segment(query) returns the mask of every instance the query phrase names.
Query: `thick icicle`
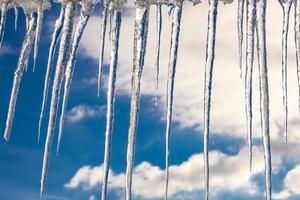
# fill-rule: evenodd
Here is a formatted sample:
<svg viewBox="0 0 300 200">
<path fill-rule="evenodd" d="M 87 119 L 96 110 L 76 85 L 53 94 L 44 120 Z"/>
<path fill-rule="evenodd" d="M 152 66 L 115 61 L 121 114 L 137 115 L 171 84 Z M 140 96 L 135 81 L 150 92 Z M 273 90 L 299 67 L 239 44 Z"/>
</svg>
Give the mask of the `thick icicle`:
<svg viewBox="0 0 300 200">
<path fill-rule="evenodd" d="M 106 200 L 107 187 L 108 183 L 108 179 L 110 163 L 111 151 L 111 143 L 113 127 L 114 113 L 115 90 L 116 79 L 116 75 L 118 63 L 118 58 L 119 40 L 120 36 L 121 18 L 121 12 L 119 11 L 114 11 L 114 17 L 112 31 L 113 35 L 112 36 L 112 45 L 110 62 L 110 66 L 108 82 L 107 101 L 106 127 L 105 140 L 105 145 L 104 164 L 103 173 L 102 196 L 101 200 Z"/>
<path fill-rule="evenodd" d="M 15 31 L 17 31 L 18 25 L 18 21 L 19 13 L 18 9 L 14 4 L 14 8 L 15 22 Z"/>
<path fill-rule="evenodd" d="M 215 42 L 216 32 L 217 12 L 218 0 L 209 0 L 209 4 L 208 25 L 207 37 L 206 52 L 205 77 L 204 96 L 204 161 L 205 191 L 205 200 L 209 200 L 209 154 L 208 150 L 209 144 L 210 118 L 211 98 L 212 82 L 213 72 L 213 68 L 215 52 Z"/>
<path fill-rule="evenodd" d="M 76 57 L 80 41 L 85 28 L 90 16 L 90 13 L 86 14 L 82 12 L 75 31 L 72 45 L 68 62 L 66 68 L 65 72 L 64 93 L 62 103 L 62 110 L 60 118 L 59 129 L 58 139 L 57 148 L 57 155 L 59 152 L 60 146 L 62 138 L 64 126 L 65 116 L 66 111 L 67 107 L 67 103 L 73 77 L 73 75 L 75 67 Z"/>
<path fill-rule="evenodd" d="M 100 43 L 99 63 L 98 76 L 98 83 L 97 96 L 100 97 L 100 93 L 101 77 L 102 72 L 103 68 L 104 57 L 105 43 L 105 37 L 107 24 L 108 12 L 108 6 L 109 0 L 105 0 L 103 4 L 104 8 L 103 8 L 101 24 L 101 28 Z"/>
<path fill-rule="evenodd" d="M 284 128 L 285 142 L 287 142 L 287 138 L 288 118 L 288 108 L 287 89 L 287 40 L 288 36 L 289 20 L 289 16 L 290 10 L 293 0 L 279 0 L 279 2 L 283 10 L 283 21 L 282 40 L 282 82 L 283 98 L 284 118 Z"/>
<path fill-rule="evenodd" d="M 243 45 L 243 28 L 244 10 L 244 4 L 245 0 L 238 0 L 238 13 L 237 20 L 238 32 L 238 36 L 239 54 L 239 63 L 240 73 L 240 77 L 242 77 L 242 63 Z"/>
<path fill-rule="evenodd" d="M 2 3 L 1 12 L 0 28 L 0 48 L 1 48 L 4 35 L 5 30 L 5 26 L 7 15 L 8 3 L 9 5 L 8 0 L 7 0 Z"/>
<path fill-rule="evenodd" d="M 65 5 L 62 5 L 59 18 L 57 19 L 55 23 L 54 30 L 52 37 L 51 44 L 50 46 L 48 59 L 46 73 L 44 83 L 43 97 L 41 111 L 39 119 L 38 132 L 38 141 L 40 140 L 40 136 L 41 128 L 43 120 L 46 105 L 48 94 L 49 86 L 50 82 L 50 78 L 52 69 L 52 64 L 54 56 L 55 49 L 61 32 L 63 24 L 65 11 L 66 7 Z"/>
<path fill-rule="evenodd" d="M 165 138 L 166 136 L 166 157 L 165 161 L 166 167 L 166 172 L 165 193 L 165 199 L 167 200 L 168 198 L 169 173 L 170 143 L 170 135 L 172 118 L 173 102 L 174 85 L 175 81 L 176 67 L 178 50 L 179 42 L 179 37 L 181 20 L 182 10 L 182 6 L 183 2 L 184 1 L 181 0 L 177 1 L 173 1 L 175 2 L 172 20 L 172 27 L 171 44 L 170 51 L 169 64 L 169 68 L 167 86 L 167 108 L 166 118 L 167 120 Z"/>
<path fill-rule="evenodd" d="M 61 86 L 62 84 L 65 67 L 68 57 L 69 52 L 69 48 L 72 35 L 74 21 L 75 7 L 75 2 L 69 1 L 66 6 L 66 8 L 63 25 L 60 45 L 55 74 L 52 91 L 49 120 L 46 140 L 44 152 L 43 165 L 42 170 L 41 183 L 40 194 L 42 198 L 45 189 L 46 179 L 48 168 L 50 152 L 51 152 L 51 147 L 56 120 L 58 108 L 58 104 L 60 99 Z"/>
<path fill-rule="evenodd" d="M 13 85 L 11 95 L 7 117 L 5 130 L 4 134 L 4 138 L 7 142 L 8 141 L 10 137 L 14 114 L 17 98 L 18 93 L 23 73 L 25 69 L 28 64 L 29 55 L 33 44 L 34 37 L 36 26 L 35 18 L 31 15 L 30 16 L 29 22 L 29 26 L 24 39 L 20 55 L 18 61 L 17 67 L 15 72 L 14 75 Z"/>
<path fill-rule="evenodd" d="M 252 73 L 253 69 L 254 51 L 255 26 L 256 4 L 256 0 L 247 0 L 247 21 L 246 48 L 246 62 L 245 83 L 245 100 L 246 104 L 245 106 L 246 110 L 247 124 L 247 135 L 249 151 L 249 156 L 250 172 L 252 168 Z"/>
<path fill-rule="evenodd" d="M 137 127 L 137 121 L 139 108 L 140 88 L 141 82 L 141 78 L 143 70 L 145 53 L 146 53 L 146 48 L 148 29 L 149 3 L 148 5 L 147 1 L 140 0 L 136 2 L 136 13 L 134 33 L 134 37 L 133 68 L 131 97 L 130 120 L 130 124 L 128 134 L 127 159 L 126 177 L 125 190 L 125 200 L 131 200 L 132 180 L 132 175 L 134 163 L 135 150 L 135 146 Z"/>
<path fill-rule="evenodd" d="M 300 0 L 294 0 L 295 10 L 294 12 L 295 14 L 294 31 L 295 35 L 294 35 L 296 51 L 296 56 L 297 70 L 298 88 L 298 100 L 299 114 L 300 112 Z"/>
<path fill-rule="evenodd" d="M 156 57 L 155 61 L 156 67 L 156 98 L 155 103 L 157 107 L 158 103 L 158 93 L 159 79 L 160 61 L 160 51 L 161 41 L 162 23 L 162 5 L 157 5 L 157 9 L 156 13 L 157 23 L 156 22 L 157 28 L 157 37 L 156 46 L 157 44 L 156 53 Z"/>
<path fill-rule="evenodd" d="M 260 91 L 262 95 L 261 103 L 262 115 L 262 136 L 264 152 L 265 166 L 265 174 L 266 200 L 271 200 L 271 175 L 272 171 L 271 156 L 270 131 L 269 126 L 269 100 L 268 77 L 267 62 L 266 39 L 266 0 L 261 0 L 257 2 L 257 25 L 258 45 L 258 49 L 260 73 Z"/>
<path fill-rule="evenodd" d="M 41 33 L 43 22 L 43 1 L 41 0 L 39 3 L 37 11 L 37 25 L 35 38 L 34 51 L 34 62 L 33 71 L 35 71 L 37 57 L 38 55 L 38 50 L 40 39 Z"/>
</svg>

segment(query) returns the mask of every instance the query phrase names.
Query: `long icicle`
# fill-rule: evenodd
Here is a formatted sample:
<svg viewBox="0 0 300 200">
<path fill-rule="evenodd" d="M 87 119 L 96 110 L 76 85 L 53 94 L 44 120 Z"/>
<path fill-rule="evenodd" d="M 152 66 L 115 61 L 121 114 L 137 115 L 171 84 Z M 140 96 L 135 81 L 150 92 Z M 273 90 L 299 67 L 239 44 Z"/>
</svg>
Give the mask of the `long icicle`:
<svg viewBox="0 0 300 200">
<path fill-rule="evenodd" d="M 104 60 L 105 44 L 105 37 L 107 25 L 108 11 L 108 7 L 109 0 L 105 0 L 103 4 L 104 7 L 103 8 L 101 24 L 101 28 L 100 43 L 99 61 L 98 76 L 98 83 L 97 96 L 100 97 L 100 91 L 101 79 L 103 67 Z"/>
<path fill-rule="evenodd" d="M 209 0 L 209 4 L 208 25 L 207 35 L 206 54 L 205 74 L 204 97 L 204 166 L 205 188 L 205 200 L 209 200 L 209 144 L 210 121 L 211 96 L 213 72 L 213 68 L 215 52 L 215 42 L 216 32 L 217 12 L 218 0 Z"/>
<path fill-rule="evenodd" d="M 246 44 L 246 62 L 245 83 L 245 100 L 246 104 L 245 106 L 246 110 L 247 124 L 247 136 L 249 152 L 249 160 L 250 172 L 252 169 L 252 73 L 253 69 L 254 51 L 254 46 L 255 30 L 256 0 L 247 0 L 247 23 Z"/>
<path fill-rule="evenodd" d="M 272 167 L 271 158 L 271 147 L 270 140 L 269 107 L 269 100 L 268 77 L 267 61 L 266 38 L 266 0 L 261 0 L 257 2 L 257 24 L 258 46 L 259 63 L 260 71 L 260 89 L 262 96 L 261 102 L 262 116 L 262 136 L 264 152 L 265 168 L 265 182 L 266 200 L 271 200 L 271 187 L 272 189 L 271 180 Z"/>
<path fill-rule="evenodd" d="M 41 130 L 41 128 L 44 116 L 45 109 L 47 102 L 49 88 L 51 72 L 52 72 L 52 63 L 54 58 L 55 50 L 59 37 L 60 36 L 63 24 L 66 7 L 65 5 L 62 5 L 59 18 L 57 19 L 55 23 L 54 30 L 52 37 L 51 44 L 50 46 L 48 59 L 46 73 L 44 83 L 43 97 L 40 115 L 39 119 L 38 132 L 38 141 L 40 140 Z"/>
<path fill-rule="evenodd" d="M 296 52 L 296 56 L 297 70 L 298 90 L 298 102 L 299 114 L 300 112 L 300 0 L 295 0 L 294 2 L 295 8 L 294 15 L 295 13 L 294 30 L 294 36 Z"/>
<path fill-rule="evenodd" d="M 157 107 L 158 103 L 158 94 L 159 80 L 160 62 L 160 53 L 161 41 L 162 23 L 162 5 L 157 5 L 156 8 L 157 6 L 156 16 L 157 20 L 156 25 L 157 36 L 156 45 L 156 55 L 155 59 L 156 71 L 156 95 L 155 104 Z"/>
<path fill-rule="evenodd" d="M 287 41 L 288 37 L 289 19 L 289 15 L 291 6 L 293 1 L 291 0 L 279 0 L 279 2 L 282 8 L 283 12 L 283 20 L 282 39 L 282 86 L 283 96 L 284 124 L 284 130 L 285 142 L 287 142 L 287 138 L 288 120 L 288 105 L 287 86 Z"/>
<path fill-rule="evenodd" d="M 113 34 L 112 41 L 112 47 L 111 51 L 110 66 L 108 82 L 107 101 L 106 127 L 105 140 L 104 166 L 103 171 L 102 197 L 101 200 L 106 200 L 107 192 L 108 178 L 110 165 L 111 149 L 111 144 L 113 127 L 114 113 L 115 90 L 116 81 L 116 77 L 118 62 L 119 39 L 120 38 L 121 16 L 121 12 L 117 10 L 114 13 L 113 25 L 112 30 Z"/>
<path fill-rule="evenodd" d="M 132 80 L 132 86 L 130 116 L 130 124 L 128 134 L 127 159 L 126 175 L 125 190 L 125 200 L 131 200 L 132 184 L 132 175 L 134 163 L 135 151 L 135 146 L 137 127 L 137 122 L 139 107 L 140 90 L 142 71 L 143 73 L 144 59 L 146 51 L 146 46 L 147 40 L 149 16 L 149 6 L 147 1 L 136 1 L 136 13 L 134 33 L 133 71 Z"/>
<path fill-rule="evenodd" d="M 49 158 L 51 150 L 51 146 L 53 138 L 54 129 L 55 127 L 58 108 L 58 104 L 60 99 L 61 86 L 62 84 L 64 71 L 68 56 L 70 43 L 72 35 L 74 21 L 75 9 L 75 2 L 69 1 L 66 6 L 66 8 L 63 26 L 59 51 L 56 68 L 52 92 L 49 121 L 46 140 L 44 152 L 42 172 L 41 181 L 40 195 L 42 199 L 42 197 L 45 189 L 47 172 L 48 170 Z"/>
<path fill-rule="evenodd" d="M 7 0 L 2 3 L 1 12 L 0 28 L 0 48 L 1 48 L 4 35 L 5 30 L 5 26 L 7 15 L 8 3 L 9 5 L 8 0 Z"/>
<path fill-rule="evenodd" d="M 38 54 L 38 50 L 40 39 L 43 23 L 43 0 L 40 0 L 39 5 L 38 3 L 37 16 L 37 28 L 35 37 L 34 52 L 34 62 L 33 71 L 35 71 L 36 63 Z"/>
<path fill-rule="evenodd" d="M 244 10 L 244 4 L 245 0 L 238 0 L 238 13 L 237 20 L 238 32 L 238 36 L 239 54 L 239 60 L 240 76 L 242 79 L 242 64 L 243 46 L 243 28 Z"/>
<path fill-rule="evenodd" d="M 18 61 L 17 67 L 15 72 L 14 75 L 13 85 L 11 95 L 7 117 L 5 130 L 4 134 L 4 138 L 7 142 L 8 141 L 10 137 L 14 114 L 17 98 L 21 80 L 26 67 L 28 64 L 29 55 L 33 44 L 34 37 L 36 26 L 35 18 L 31 14 L 29 17 L 29 26 L 24 39 L 20 55 Z"/>
<path fill-rule="evenodd" d="M 170 136 L 172 119 L 173 103 L 173 98 L 174 88 L 176 69 L 177 58 L 179 42 L 179 38 L 181 21 L 182 11 L 182 7 L 183 1 L 175 1 L 175 2 L 172 20 L 172 27 L 171 44 L 170 51 L 169 64 L 169 68 L 167 86 L 167 109 L 166 118 L 167 120 L 165 138 L 166 136 L 166 154 L 165 161 L 166 169 L 165 174 L 166 172 L 165 179 L 166 177 L 165 188 L 165 200 L 169 199 L 168 198 L 169 175 L 170 153 Z"/>
<path fill-rule="evenodd" d="M 64 124 L 66 111 L 67 107 L 67 103 L 68 99 L 74 72 L 75 67 L 76 57 L 80 41 L 90 16 L 90 13 L 86 14 L 84 13 L 86 12 L 81 12 L 81 15 L 79 20 L 77 24 L 73 39 L 72 45 L 68 62 L 66 68 L 65 72 L 64 93 L 62 103 L 61 113 L 59 126 L 59 130 L 57 148 L 57 155 L 58 155 L 62 138 L 63 134 Z M 93 10 L 92 8 L 90 12 Z"/>
</svg>

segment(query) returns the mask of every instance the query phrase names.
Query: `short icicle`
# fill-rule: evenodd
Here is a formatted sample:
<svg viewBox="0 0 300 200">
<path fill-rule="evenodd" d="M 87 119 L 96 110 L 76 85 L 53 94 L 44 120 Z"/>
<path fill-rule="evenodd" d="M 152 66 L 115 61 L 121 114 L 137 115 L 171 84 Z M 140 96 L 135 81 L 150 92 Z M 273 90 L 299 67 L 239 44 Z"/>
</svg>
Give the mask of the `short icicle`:
<svg viewBox="0 0 300 200">
<path fill-rule="evenodd" d="M 60 36 L 63 24 L 66 6 L 64 5 L 62 5 L 59 17 L 58 18 L 55 23 L 54 30 L 52 37 L 51 44 L 49 49 L 49 53 L 47 65 L 45 78 L 44 82 L 43 97 L 40 115 L 39 119 L 38 132 L 38 141 L 39 143 L 41 132 L 41 128 L 44 116 L 46 104 L 47 102 L 49 88 L 50 80 L 52 69 L 52 63 L 54 58 L 55 50 L 59 37 Z"/>
<path fill-rule="evenodd" d="M 174 7 L 172 21 L 172 27 L 171 44 L 170 51 L 168 76 L 167 85 L 167 96 L 166 121 L 167 119 L 166 127 L 166 131 L 165 135 L 166 139 L 166 154 L 165 161 L 166 169 L 165 174 L 166 172 L 165 179 L 166 177 L 165 184 L 165 200 L 169 199 L 168 198 L 169 175 L 170 155 L 170 137 L 172 118 L 174 91 L 174 87 L 176 70 L 177 58 L 179 42 L 180 27 L 181 23 L 182 9 L 183 0 L 179 0 L 178 1 L 174 1 Z"/>
<path fill-rule="evenodd" d="M 156 95 L 155 104 L 157 107 L 158 103 L 158 94 L 159 80 L 160 62 L 160 55 L 161 41 L 162 23 L 162 4 L 161 6 L 160 4 L 156 6 L 157 10 L 156 11 L 156 20 L 157 18 L 156 27 L 157 34 L 156 47 L 156 55 L 155 59 L 156 71 Z"/>
<path fill-rule="evenodd" d="M 108 80 L 107 103 L 106 125 L 105 142 L 105 146 L 103 175 L 102 194 L 101 200 L 106 200 L 107 196 L 108 177 L 109 173 L 110 163 L 111 152 L 112 134 L 113 130 L 114 112 L 115 90 L 116 81 L 116 77 L 118 62 L 119 39 L 120 39 L 121 16 L 121 12 L 117 10 L 115 10 L 113 16 L 114 16 L 112 28 L 112 45 L 110 63 L 109 76 Z"/>
<path fill-rule="evenodd" d="M 37 25 L 35 38 L 34 49 L 34 59 L 33 72 L 35 71 L 36 63 L 38 54 L 38 50 L 40 39 L 43 23 L 43 0 L 40 0 L 37 11 Z"/>
<path fill-rule="evenodd" d="M 266 200 L 271 200 L 272 191 L 271 178 L 272 171 L 271 154 L 270 134 L 269 113 L 269 99 L 268 76 L 267 61 L 266 38 L 266 4 L 267 0 L 261 0 L 257 2 L 257 25 L 258 47 L 258 57 L 260 70 L 260 91 L 262 95 L 261 99 L 262 121 L 262 136 L 264 152 L 265 168 L 265 186 Z"/>
<path fill-rule="evenodd" d="M 125 176 L 126 179 L 125 184 L 125 200 L 131 200 L 132 196 L 132 176 L 134 164 L 135 151 L 135 147 L 137 127 L 137 123 L 139 107 L 141 80 L 143 70 L 145 53 L 146 53 L 146 47 L 148 30 L 149 14 L 149 5 L 147 1 L 141 0 L 136 0 L 136 13 L 134 33 L 133 71 L 132 80 L 131 100 L 130 117 L 130 124 L 128 134 L 127 159 L 126 175 Z"/>
<path fill-rule="evenodd" d="M 108 11 L 109 4 L 109 0 L 104 0 L 103 3 L 103 7 L 101 23 L 100 44 L 99 60 L 98 77 L 98 83 L 97 96 L 100 97 L 100 91 L 101 79 L 103 67 L 104 60 L 105 46 L 105 37 L 107 25 Z"/>
<path fill-rule="evenodd" d="M 243 73 L 242 69 L 243 47 L 243 28 L 244 12 L 244 8 L 245 0 L 238 0 L 238 14 L 237 18 L 238 36 L 239 54 L 239 60 L 240 76 L 242 79 L 242 73 Z"/>
<path fill-rule="evenodd" d="M 62 32 L 59 51 L 58 56 L 53 85 L 52 92 L 50 111 L 48 126 L 44 152 L 41 180 L 40 196 L 42 197 L 44 193 L 46 183 L 46 179 L 48 168 L 50 154 L 53 137 L 54 130 L 56 122 L 58 108 L 58 104 L 60 99 L 60 95 L 62 82 L 69 51 L 73 28 L 75 11 L 75 3 L 72 1 L 68 1 L 66 7 L 63 26 L 62 28 Z"/>
<path fill-rule="evenodd" d="M 209 198 L 209 144 L 210 122 L 211 97 L 212 83 L 213 73 L 213 69 L 215 53 L 215 44 L 216 30 L 217 16 L 217 12 L 218 0 L 209 0 L 209 4 L 208 25 L 207 35 L 206 54 L 205 74 L 204 95 L 204 172 L 205 198 L 203 199 L 208 200 Z"/>
<path fill-rule="evenodd" d="M 17 31 L 18 27 L 18 22 L 19 14 L 18 7 L 17 9 L 16 5 L 14 5 L 14 9 L 15 23 L 15 31 Z"/>
<path fill-rule="evenodd" d="M 295 9 L 294 14 L 295 12 L 294 32 L 295 33 L 294 38 L 295 42 L 296 54 L 297 72 L 298 88 L 298 102 L 299 114 L 300 112 L 300 0 L 294 0 Z"/>
<path fill-rule="evenodd" d="M 8 4 L 9 4 L 8 0 L 5 0 L 2 4 L 1 9 L 1 13 L 0 28 L 0 48 L 1 48 L 3 40 L 5 29 L 5 25 L 7 16 Z"/>
<path fill-rule="evenodd" d="M 249 159 L 250 173 L 252 169 L 252 74 L 253 70 L 254 50 L 255 26 L 256 16 L 255 18 L 256 12 L 256 0 L 247 0 L 247 26 L 246 31 L 247 29 L 246 38 L 246 61 L 245 82 L 245 100 L 246 104 L 245 106 L 246 110 L 247 126 L 247 136 L 249 152 Z"/>
<path fill-rule="evenodd" d="M 284 130 L 285 142 L 287 142 L 287 138 L 288 120 L 288 110 L 287 81 L 287 41 L 288 37 L 289 19 L 290 9 L 293 2 L 293 0 L 279 0 L 279 2 L 282 8 L 283 12 L 283 20 L 282 39 L 282 86 L 283 96 L 284 124 Z"/>
<path fill-rule="evenodd" d="M 17 98 L 21 80 L 24 72 L 28 63 L 29 56 L 33 45 L 34 37 L 36 26 L 36 19 L 32 16 L 34 15 L 30 15 L 29 18 L 29 26 L 24 39 L 23 43 L 16 70 L 14 74 L 13 86 L 12 89 L 11 96 L 9 104 L 9 108 L 7 116 L 6 125 L 4 134 L 4 138 L 7 142 L 8 141 L 10 137 L 12 125 L 13 123 L 14 114 Z"/>
<path fill-rule="evenodd" d="M 86 12 L 85 10 L 82 10 L 75 31 L 71 48 L 70 53 L 66 67 L 65 74 L 64 88 L 64 92 L 62 101 L 61 116 L 60 114 L 59 130 L 57 148 L 57 155 L 58 155 L 62 138 L 63 135 L 65 116 L 67 108 L 67 103 L 68 99 L 74 72 L 75 67 L 76 57 L 80 41 L 83 34 L 85 28 L 89 19 L 89 18 L 94 6 L 94 4 L 90 4 L 91 8 Z"/>
</svg>

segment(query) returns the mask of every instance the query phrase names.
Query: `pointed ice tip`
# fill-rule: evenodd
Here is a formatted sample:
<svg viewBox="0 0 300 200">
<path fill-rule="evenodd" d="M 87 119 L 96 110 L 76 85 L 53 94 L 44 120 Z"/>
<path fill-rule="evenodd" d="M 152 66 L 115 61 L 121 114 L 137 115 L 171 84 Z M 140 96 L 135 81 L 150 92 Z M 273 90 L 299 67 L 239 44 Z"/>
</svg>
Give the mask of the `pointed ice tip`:
<svg viewBox="0 0 300 200">
<path fill-rule="evenodd" d="M 6 134 L 4 134 L 4 138 L 7 143 L 9 140 L 9 136 Z"/>
</svg>

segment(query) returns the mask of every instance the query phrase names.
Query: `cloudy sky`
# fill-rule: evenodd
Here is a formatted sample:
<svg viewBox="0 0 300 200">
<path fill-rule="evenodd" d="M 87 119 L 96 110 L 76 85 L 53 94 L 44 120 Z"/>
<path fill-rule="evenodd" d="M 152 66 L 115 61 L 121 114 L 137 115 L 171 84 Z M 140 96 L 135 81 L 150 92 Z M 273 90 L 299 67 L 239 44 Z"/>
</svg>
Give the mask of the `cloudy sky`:
<svg viewBox="0 0 300 200">
<path fill-rule="evenodd" d="M 244 100 L 243 80 L 239 76 L 236 20 L 237 1 L 227 5 L 219 4 L 216 53 L 213 85 L 211 122 L 212 130 L 210 143 L 211 187 L 211 199 L 233 200 L 264 199 L 264 164 L 261 143 L 257 60 L 255 59 L 253 90 L 254 140 L 254 158 L 253 171 L 249 172 L 248 150 L 246 143 L 246 124 Z M 106 102 L 106 75 L 103 81 L 100 98 L 97 98 L 97 66 L 99 48 L 100 16 L 101 8 L 97 6 L 82 39 L 68 105 L 67 120 L 60 155 L 56 156 L 54 147 L 51 157 L 45 199 L 50 200 L 91 200 L 100 199 L 104 142 Z M 183 199 L 190 200 L 202 198 L 203 192 L 203 143 L 202 126 L 204 69 L 208 4 L 206 0 L 194 7 L 188 2 L 184 3 L 175 88 L 174 113 L 171 141 L 170 195 L 173 200 Z M 42 100 L 43 80 L 54 20 L 59 15 L 59 5 L 54 5 L 52 11 L 46 11 L 37 68 L 32 74 L 32 58 L 28 70 L 23 77 L 18 99 L 11 139 L 8 144 L 1 138 L 0 143 L 0 199 L 32 200 L 39 197 L 40 178 L 46 127 L 46 122 L 43 127 L 41 144 L 37 144 L 37 133 L 39 113 Z M 273 199 L 300 199 L 300 161 L 299 157 L 300 149 L 298 95 L 294 43 L 293 37 L 294 9 L 291 10 L 290 35 L 288 42 L 288 62 L 289 142 L 285 145 L 283 134 L 283 117 L 281 83 L 281 7 L 277 1 L 269 1 L 267 12 L 267 35 L 270 99 L 270 113 L 273 168 Z M 133 187 L 134 199 L 162 199 L 164 190 L 165 100 L 168 57 L 169 53 L 171 20 L 164 6 L 161 58 L 161 69 L 158 96 L 160 101 L 155 105 L 156 86 L 155 79 L 155 7 L 151 7 L 148 44 L 142 83 L 142 92 L 139 119 Z M 124 11 L 121 30 L 119 67 L 118 68 L 111 169 L 109 180 L 109 199 L 123 199 L 125 178 L 127 135 L 129 124 L 130 88 L 132 65 L 134 6 L 131 1 Z M 8 14 L 8 19 L 3 46 L 0 50 L 0 127 L 4 129 L 13 75 L 17 61 L 25 30 L 25 21 L 23 15 L 20 19 L 18 32 L 14 32 L 14 16 L 11 10 Z M 108 70 L 110 47 L 108 44 L 105 56 L 105 74 Z M 55 136 L 53 147 L 58 143 Z"/>
</svg>

